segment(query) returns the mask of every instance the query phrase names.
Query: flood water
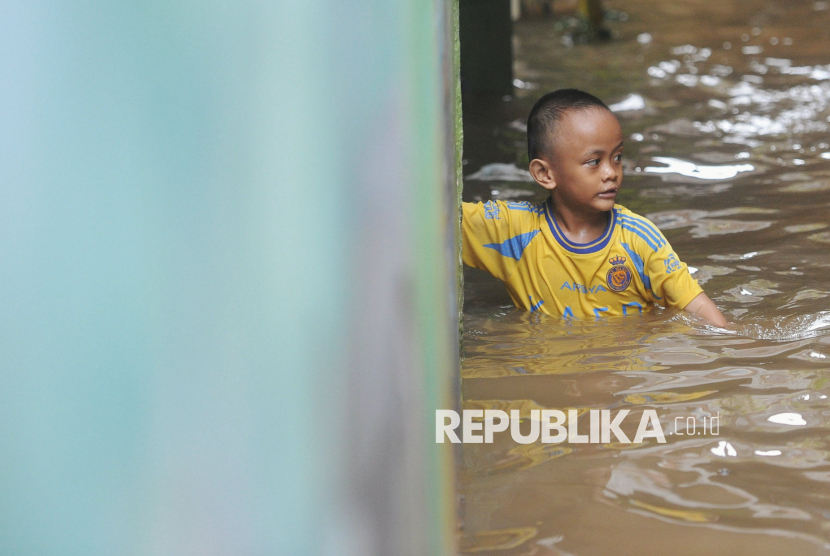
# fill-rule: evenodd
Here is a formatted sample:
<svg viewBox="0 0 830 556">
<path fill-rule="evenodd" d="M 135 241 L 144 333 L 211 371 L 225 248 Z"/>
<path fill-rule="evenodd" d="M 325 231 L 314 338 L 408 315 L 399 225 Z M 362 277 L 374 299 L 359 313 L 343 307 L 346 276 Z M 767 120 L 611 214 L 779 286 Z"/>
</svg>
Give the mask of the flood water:
<svg viewBox="0 0 830 556">
<path fill-rule="evenodd" d="M 583 433 L 590 409 L 657 411 L 668 442 L 647 439 L 643 444 L 516 444 L 507 433 L 497 433 L 493 444 L 464 444 L 459 481 L 462 553 L 504 555 L 830 555 L 830 132 L 830 2 L 649 0 L 606 1 L 615 40 L 606 44 L 582 44 L 579 34 L 570 35 L 566 19 L 522 21 L 515 24 L 516 95 L 490 102 L 465 99 L 465 175 L 499 179 L 465 179 L 464 200 L 544 200 L 544 190 L 527 181 L 524 124 L 529 108 L 542 93 L 561 87 L 577 87 L 593 93 L 614 106 L 625 136 L 625 179 L 617 202 L 654 220 L 734 327 L 730 330 L 717 329 L 677 311 L 659 309 L 643 315 L 597 320 L 569 320 L 515 310 L 501 283 L 479 271 L 466 269 L 462 395 L 464 408 L 537 409 L 578 409 Z M 702 429 L 704 418 L 719 417 L 718 431 Z M 636 430 L 638 416 L 625 420 Z"/>
</svg>

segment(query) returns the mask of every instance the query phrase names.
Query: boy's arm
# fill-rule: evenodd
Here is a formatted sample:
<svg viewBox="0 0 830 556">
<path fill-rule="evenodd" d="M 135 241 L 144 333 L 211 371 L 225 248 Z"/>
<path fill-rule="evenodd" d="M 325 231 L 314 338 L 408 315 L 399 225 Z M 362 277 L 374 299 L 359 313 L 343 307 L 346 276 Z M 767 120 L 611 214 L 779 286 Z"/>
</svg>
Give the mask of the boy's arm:
<svg viewBox="0 0 830 556">
<path fill-rule="evenodd" d="M 652 291 L 660 304 L 679 308 L 697 315 L 717 326 L 724 327 L 728 323 L 721 312 L 692 277 L 686 264 L 680 260 L 662 233 L 649 219 L 635 215 L 625 217 L 640 230 L 644 230 L 651 241 L 640 247 L 646 252 L 646 256 Z"/>
<path fill-rule="evenodd" d="M 517 235 L 521 230 L 517 231 L 507 204 L 501 201 L 489 201 L 485 203 L 462 203 L 462 259 L 465 264 L 487 271 L 500 280 L 506 281 L 515 269 L 525 245 Z"/>
<path fill-rule="evenodd" d="M 711 299 L 705 293 L 701 293 L 690 302 L 684 309 L 685 311 L 696 314 L 716 326 L 725 327 L 727 322 L 724 316 Z"/>
</svg>

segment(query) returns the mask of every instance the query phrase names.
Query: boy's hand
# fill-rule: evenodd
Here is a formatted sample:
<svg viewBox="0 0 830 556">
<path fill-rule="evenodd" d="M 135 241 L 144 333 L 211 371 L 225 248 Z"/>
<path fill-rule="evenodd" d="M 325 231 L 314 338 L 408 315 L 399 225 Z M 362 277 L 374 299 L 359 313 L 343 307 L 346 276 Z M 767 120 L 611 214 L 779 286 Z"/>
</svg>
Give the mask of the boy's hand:
<svg viewBox="0 0 830 556">
<path fill-rule="evenodd" d="M 725 327 L 727 323 L 726 319 L 717 307 L 705 293 L 701 293 L 690 302 L 683 310 L 693 313 L 699 316 L 713 324 L 720 327 Z"/>
</svg>

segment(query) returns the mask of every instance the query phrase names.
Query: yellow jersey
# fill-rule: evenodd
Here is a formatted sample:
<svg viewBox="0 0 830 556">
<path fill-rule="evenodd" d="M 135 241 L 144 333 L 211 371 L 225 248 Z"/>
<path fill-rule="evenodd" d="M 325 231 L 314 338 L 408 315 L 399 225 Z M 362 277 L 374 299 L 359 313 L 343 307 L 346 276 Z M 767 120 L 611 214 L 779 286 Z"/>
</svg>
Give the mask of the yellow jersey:
<svg viewBox="0 0 830 556">
<path fill-rule="evenodd" d="M 650 221 L 619 205 L 614 206 L 603 234 L 594 241 L 582 244 L 569 241 L 555 221 L 550 198 L 543 203 L 492 201 L 485 203 L 463 203 L 463 260 L 465 264 L 487 271 L 504 282 L 515 304 L 530 311 L 569 317 L 598 317 L 616 315 L 638 314 L 656 305 L 682 308 L 704 291 L 690 275 L 687 265 L 681 262 L 659 229 Z"/>
</svg>

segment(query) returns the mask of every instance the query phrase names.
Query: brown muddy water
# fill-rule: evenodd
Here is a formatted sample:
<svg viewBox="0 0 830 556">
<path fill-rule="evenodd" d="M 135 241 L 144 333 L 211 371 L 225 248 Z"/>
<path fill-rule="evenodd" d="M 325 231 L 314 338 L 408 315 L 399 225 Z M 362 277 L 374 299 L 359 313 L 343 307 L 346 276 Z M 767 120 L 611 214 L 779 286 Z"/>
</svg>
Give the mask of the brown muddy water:
<svg viewBox="0 0 830 556">
<path fill-rule="evenodd" d="M 645 315 L 599 320 L 566 320 L 514 310 L 502 285 L 482 272 L 466 269 L 462 402 L 465 408 L 538 409 L 630 409 L 626 424 L 635 430 L 643 409 L 657 410 L 668 443 L 618 444 L 516 444 L 507 433 L 497 433 L 493 444 L 464 444 L 459 481 L 462 553 L 501 555 L 830 555 L 830 122 L 830 1 L 607 1 L 613 42 L 583 45 L 578 34 L 569 35 L 568 20 L 521 21 L 515 25 L 516 95 L 490 102 L 465 99 L 465 175 L 499 179 L 465 179 L 464 200 L 543 200 L 543 190 L 526 180 L 524 120 L 540 94 L 563 86 L 586 89 L 614 106 L 626 138 L 626 176 L 617 202 L 654 220 L 735 329 L 719 330 L 676 311 L 656 310 Z M 702 430 L 703 420 L 719 415 L 719 430 Z"/>
</svg>

